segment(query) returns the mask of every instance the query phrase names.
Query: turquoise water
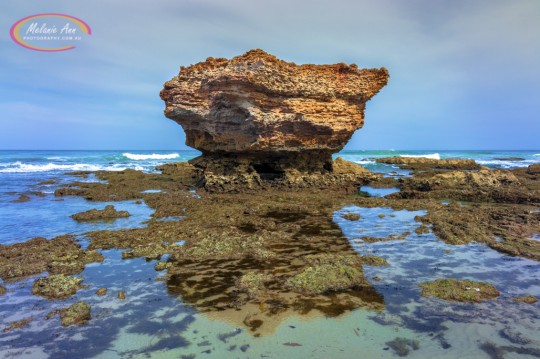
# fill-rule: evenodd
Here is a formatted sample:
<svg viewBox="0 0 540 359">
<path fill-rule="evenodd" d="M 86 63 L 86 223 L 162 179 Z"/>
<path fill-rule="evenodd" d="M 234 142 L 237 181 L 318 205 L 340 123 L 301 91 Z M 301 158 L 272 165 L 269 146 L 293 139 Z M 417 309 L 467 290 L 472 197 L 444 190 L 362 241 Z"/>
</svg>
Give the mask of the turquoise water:
<svg viewBox="0 0 540 359">
<path fill-rule="evenodd" d="M 398 357 L 386 343 L 397 337 L 418 340 L 421 348 L 409 352 L 408 358 L 489 358 L 489 344 L 514 348 L 504 353 L 504 358 L 539 358 L 540 334 L 540 302 L 533 305 L 513 302 L 510 298 L 528 294 L 540 297 L 540 263 L 524 259 L 506 256 L 479 244 L 455 246 L 446 245 L 431 233 L 419 235 L 413 231 L 419 225 L 413 217 L 424 215 L 423 211 L 397 211 L 384 207 L 367 209 L 351 206 L 335 212 L 333 219 L 358 253 L 384 257 L 391 265 L 387 267 L 365 266 L 366 276 L 379 294 L 384 297 L 385 309 L 382 313 L 359 309 L 336 318 L 329 318 L 319 315 L 281 317 L 272 331 L 256 338 L 240 327 L 234 313 L 202 314 L 183 302 L 181 297 L 169 294 L 165 284 L 154 269 L 155 262 L 142 259 L 122 260 L 118 250 L 103 251 L 105 263 L 89 265 L 81 275 L 90 288 L 79 291 L 76 296 L 64 301 L 49 301 L 30 294 L 34 278 L 5 284 L 9 294 L 0 298 L 0 329 L 8 322 L 31 316 L 35 318 L 29 327 L 0 335 L 0 358 L 216 358 L 393 358 Z M 184 161 L 198 155 L 197 151 L 0 151 L 0 244 L 10 244 L 38 236 L 50 237 L 67 233 L 75 234 L 85 244 L 84 233 L 90 230 L 142 227 L 153 211 L 145 205 L 130 201 L 114 202 L 117 209 L 128 210 L 133 216 L 108 223 L 78 223 L 69 218 L 71 214 L 96 207 L 101 208 L 110 203 L 91 203 L 79 198 L 64 197 L 61 202 L 52 194 L 59 184 L 81 178 L 63 175 L 74 170 L 118 170 L 129 168 L 152 171 L 156 165 L 172 161 Z M 374 158 L 398 155 L 428 155 L 443 158 L 472 158 L 487 166 L 504 168 L 521 167 L 540 162 L 540 150 L 507 152 L 481 151 L 357 151 L 340 153 L 342 157 L 386 174 L 398 171 L 393 166 L 376 164 Z M 489 281 L 503 293 L 497 300 L 476 304 L 453 303 L 420 296 L 418 283 L 443 277 Z M 62 307 L 82 299 L 92 305 L 92 319 L 86 326 L 61 328 L 57 319 L 47 321 L 42 318 L 53 309 Z M 390 234 L 405 235 L 406 239 L 377 243 L 363 243 L 362 236 L 386 237 Z M 360 213 L 362 220 L 348 221 L 342 218 L 342 213 Z M 110 294 L 103 297 L 94 295 L 95 287 L 107 287 Z M 27 203 L 13 203 L 24 192 L 31 198 Z M 127 299 L 121 302 L 115 298 L 118 290 L 127 291 Z M 59 182 L 52 184 L 37 183 L 59 177 Z"/>
</svg>

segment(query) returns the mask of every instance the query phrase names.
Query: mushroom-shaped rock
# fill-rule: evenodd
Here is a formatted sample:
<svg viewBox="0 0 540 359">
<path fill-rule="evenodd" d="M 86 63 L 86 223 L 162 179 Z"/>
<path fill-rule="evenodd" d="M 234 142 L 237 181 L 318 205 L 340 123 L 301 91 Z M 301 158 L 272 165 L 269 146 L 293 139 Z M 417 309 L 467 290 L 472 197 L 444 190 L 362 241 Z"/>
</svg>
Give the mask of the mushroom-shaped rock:
<svg viewBox="0 0 540 359">
<path fill-rule="evenodd" d="M 204 155 L 190 162 L 200 168 L 218 174 L 230 174 L 236 171 L 278 175 L 292 169 L 310 173 L 332 172 L 332 154 L 341 150 L 355 131 L 363 126 L 365 103 L 387 84 L 389 75 L 386 69 L 360 69 L 355 65 L 341 63 L 330 65 L 299 65 L 281 60 L 272 55 L 257 49 L 231 59 L 213 58 L 181 69 L 179 75 L 165 83 L 160 95 L 166 104 L 165 115 L 182 126 L 186 135 L 186 144 L 201 151 Z"/>
</svg>

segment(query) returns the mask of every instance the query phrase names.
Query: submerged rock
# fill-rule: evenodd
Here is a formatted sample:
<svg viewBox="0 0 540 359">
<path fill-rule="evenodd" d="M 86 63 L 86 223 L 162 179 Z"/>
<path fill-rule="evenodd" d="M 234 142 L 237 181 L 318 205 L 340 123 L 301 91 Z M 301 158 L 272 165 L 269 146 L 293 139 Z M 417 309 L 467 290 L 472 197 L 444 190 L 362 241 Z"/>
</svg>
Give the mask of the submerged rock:
<svg viewBox="0 0 540 359">
<path fill-rule="evenodd" d="M 17 321 L 13 321 L 8 323 L 7 324 L 2 331 L 4 332 L 2 333 L 7 333 L 30 325 L 30 323 L 34 320 L 33 316 L 28 318 L 22 319 Z"/>
<path fill-rule="evenodd" d="M 62 274 L 58 274 L 40 278 L 35 281 L 32 288 L 32 293 L 49 299 L 63 299 L 68 298 L 75 294 L 82 286 L 82 278 L 73 277 Z"/>
<path fill-rule="evenodd" d="M 103 210 L 93 209 L 83 212 L 78 213 L 71 215 L 71 219 L 72 218 L 77 221 L 85 221 L 104 220 L 120 218 L 124 218 L 132 215 L 126 211 L 117 211 L 113 205 L 107 205 Z"/>
<path fill-rule="evenodd" d="M 386 69 L 360 69 L 355 65 L 338 64 L 332 65 L 298 65 L 280 60 L 261 50 L 253 50 L 229 60 L 222 58 L 212 58 L 188 67 L 181 67 L 179 75 L 165 83 L 160 95 L 166 104 L 165 115 L 182 126 L 186 134 L 186 144 L 201 151 L 204 155 L 190 162 L 205 172 L 220 176 L 253 175 L 260 180 L 280 180 L 288 173 L 294 170 L 304 173 L 328 173 L 333 171 L 332 154 L 341 150 L 355 131 L 363 126 L 365 103 L 387 84 L 389 75 Z"/>
<path fill-rule="evenodd" d="M 6 288 L 4 286 L 0 285 L 0 296 L 2 296 L 6 294 L 7 292 Z"/>
<path fill-rule="evenodd" d="M 432 282 L 421 283 L 420 286 L 422 290 L 422 296 L 434 296 L 445 300 L 459 302 L 478 302 L 498 297 L 500 293 L 494 286 L 488 283 L 465 280 L 447 279 L 439 279 Z"/>
<path fill-rule="evenodd" d="M 535 296 L 531 295 L 526 295 L 524 296 L 518 297 L 513 299 L 513 301 L 518 302 L 520 302 L 528 304 L 535 304 L 538 300 Z"/>
<path fill-rule="evenodd" d="M 413 340 L 401 337 L 396 337 L 395 339 L 386 343 L 398 356 L 402 357 L 406 356 L 410 353 L 410 349 L 417 350 L 421 347 L 418 340 Z"/>
<path fill-rule="evenodd" d="M 30 197 L 29 196 L 25 194 L 21 194 L 18 199 L 17 199 L 10 202 L 17 203 L 22 203 L 30 201 Z"/>
<path fill-rule="evenodd" d="M 82 301 L 79 301 L 68 307 L 63 309 L 59 311 L 62 326 L 79 325 L 85 324 L 87 322 L 91 319 L 91 309 L 90 305 Z"/>
</svg>

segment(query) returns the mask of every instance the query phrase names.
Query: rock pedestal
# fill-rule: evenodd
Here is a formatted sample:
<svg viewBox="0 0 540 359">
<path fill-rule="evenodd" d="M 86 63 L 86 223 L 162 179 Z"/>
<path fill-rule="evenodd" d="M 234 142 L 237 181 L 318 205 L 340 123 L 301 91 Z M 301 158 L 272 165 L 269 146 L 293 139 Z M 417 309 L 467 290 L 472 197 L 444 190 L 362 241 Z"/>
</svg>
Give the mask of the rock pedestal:
<svg viewBox="0 0 540 359">
<path fill-rule="evenodd" d="M 355 131 L 363 126 L 365 103 L 387 84 L 389 75 L 386 69 L 360 69 L 355 65 L 338 64 L 330 65 L 298 65 L 280 60 L 261 50 L 251 50 L 245 54 L 231 59 L 212 58 L 188 67 L 181 67 L 179 75 L 165 83 L 160 95 L 166 104 L 165 115 L 182 126 L 186 135 L 186 144 L 201 151 L 204 155 L 190 162 L 200 169 L 221 175 L 231 175 L 235 173 L 257 173 L 261 179 L 271 179 L 281 178 L 289 171 L 294 169 L 303 173 L 324 173 L 333 171 L 332 154 L 341 150 Z"/>
</svg>

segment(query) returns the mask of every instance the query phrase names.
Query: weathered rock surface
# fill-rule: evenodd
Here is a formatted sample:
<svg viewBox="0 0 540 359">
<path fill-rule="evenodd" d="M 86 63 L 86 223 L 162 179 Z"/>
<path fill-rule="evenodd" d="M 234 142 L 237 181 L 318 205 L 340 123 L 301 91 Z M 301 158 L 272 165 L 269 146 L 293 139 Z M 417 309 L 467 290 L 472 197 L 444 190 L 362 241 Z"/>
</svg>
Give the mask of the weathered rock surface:
<svg viewBox="0 0 540 359">
<path fill-rule="evenodd" d="M 426 197 L 439 198 L 449 198 L 467 201 L 475 201 L 482 200 L 493 201 L 503 203 L 538 203 L 540 199 L 537 195 L 527 190 L 514 173 L 507 171 L 483 169 L 479 171 L 450 171 L 442 173 L 430 172 L 424 173 L 414 177 L 402 179 L 400 183 L 401 192 L 397 196 L 408 198 L 422 198 Z"/>
<path fill-rule="evenodd" d="M 56 274 L 37 279 L 34 283 L 32 289 L 32 293 L 49 299 L 64 299 L 73 296 L 82 286 L 82 278 L 74 277 L 62 274 Z"/>
<path fill-rule="evenodd" d="M 4 280 L 12 280 L 37 274 L 48 271 L 51 274 L 77 274 L 83 271 L 86 264 L 94 262 L 99 262 L 103 261 L 103 257 L 99 252 L 88 250 L 82 250 L 80 244 L 78 244 L 73 236 L 67 235 L 62 235 L 49 240 L 40 237 L 34 238 L 26 242 L 9 245 L 0 245 L 0 277 Z"/>
<path fill-rule="evenodd" d="M 455 158 L 447 159 L 437 159 L 421 157 L 407 157 L 396 156 L 392 157 L 389 157 L 377 159 L 375 162 L 389 164 L 395 164 L 408 169 L 419 170 L 436 169 L 459 170 L 480 170 L 482 167 L 473 160 L 467 159 L 459 159 Z"/>
<path fill-rule="evenodd" d="M 355 65 L 338 64 L 330 65 L 298 65 L 280 60 L 261 50 L 253 50 L 229 60 L 222 58 L 209 58 L 205 61 L 188 67 L 182 67 L 179 75 L 165 83 L 160 95 L 166 103 L 165 115 L 183 126 L 186 136 L 186 144 L 203 152 L 203 156 L 191 162 L 196 166 L 220 175 L 244 171 L 246 166 L 252 171 L 274 179 L 291 169 L 319 173 L 332 171 L 331 154 L 340 151 L 355 131 L 363 126 L 365 103 L 386 85 L 389 75 L 386 69 L 360 69 Z"/>
<path fill-rule="evenodd" d="M 124 211 L 117 211 L 113 205 L 107 205 L 103 210 L 93 209 L 83 212 L 78 213 L 71 215 L 71 219 L 72 218 L 77 221 L 86 221 L 105 220 L 109 220 L 119 218 L 123 218 L 131 216 L 130 212 Z"/>
<path fill-rule="evenodd" d="M 530 174 L 535 175 L 540 174 L 540 164 L 531 164 L 533 165 L 529 165 L 527 169 L 527 173 Z"/>
<path fill-rule="evenodd" d="M 50 319 L 59 313 L 62 326 L 66 327 L 72 325 L 82 325 L 87 323 L 91 318 L 91 309 L 90 305 L 83 301 L 78 301 L 70 306 L 62 309 L 58 309 L 50 313 L 46 317 L 46 319 Z"/>
</svg>

